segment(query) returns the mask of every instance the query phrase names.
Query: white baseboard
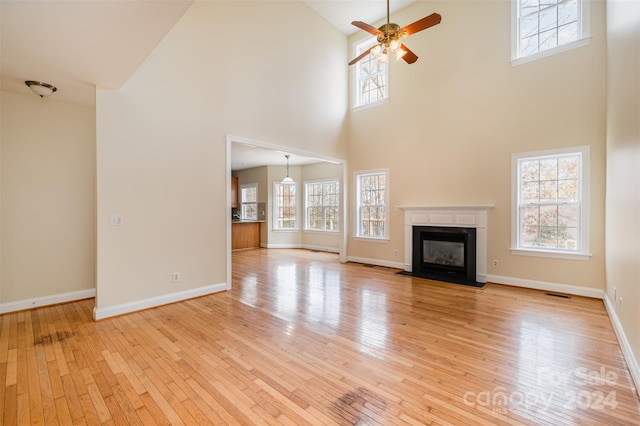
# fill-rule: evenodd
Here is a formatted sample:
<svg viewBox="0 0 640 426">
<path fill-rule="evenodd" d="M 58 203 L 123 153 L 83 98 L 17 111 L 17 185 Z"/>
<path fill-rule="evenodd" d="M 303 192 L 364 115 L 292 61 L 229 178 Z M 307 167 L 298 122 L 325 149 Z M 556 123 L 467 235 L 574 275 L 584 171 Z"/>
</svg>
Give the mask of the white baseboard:
<svg viewBox="0 0 640 426">
<path fill-rule="evenodd" d="M 36 298 L 26 299 L 0 304 L 0 314 L 35 308 L 44 306 L 48 306 L 63 303 L 95 297 L 96 291 L 95 289 L 87 289 L 70 292 L 46 296 Z"/>
<path fill-rule="evenodd" d="M 396 262 L 377 259 L 357 257 L 353 256 L 348 256 L 347 259 L 348 262 L 353 262 L 366 264 L 370 264 L 380 266 L 400 269 L 404 270 L 404 262 Z"/>
<path fill-rule="evenodd" d="M 605 292 L 604 299 L 605 306 L 622 350 L 623 355 L 632 377 L 638 396 L 640 396 L 640 367 L 625 333 L 621 323 L 618 317 L 613 304 Z"/>
<path fill-rule="evenodd" d="M 320 246 L 301 244 L 292 244 L 288 243 L 280 244 L 269 244 L 261 243 L 260 246 L 261 248 L 278 249 L 304 249 L 336 253 L 340 252 L 339 248 Z"/>
<path fill-rule="evenodd" d="M 319 246 L 312 245 L 308 245 L 302 244 L 301 248 L 309 250 L 319 251 L 335 253 L 339 253 L 339 249 L 338 248 Z"/>
<path fill-rule="evenodd" d="M 99 320 L 115 316 L 126 314 L 167 304 L 181 301 L 227 290 L 228 288 L 227 283 L 220 283 L 207 286 L 154 297 L 137 301 L 129 302 L 122 304 L 104 308 L 94 308 L 94 320 Z"/>
<path fill-rule="evenodd" d="M 487 275 L 487 281 L 491 283 L 502 284 L 519 287 L 569 294 L 572 295 L 603 299 L 604 293 L 601 289 L 596 289 L 572 285 L 550 282 L 541 281 L 494 275 Z"/>
<path fill-rule="evenodd" d="M 273 248 L 278 249 L 278 248 L 283 249 L 298 249 L 303 248 L 301 244 L 282 243 L 280 244 L 261 244 L 261 247 L 273 249 Z"/>
</svg>

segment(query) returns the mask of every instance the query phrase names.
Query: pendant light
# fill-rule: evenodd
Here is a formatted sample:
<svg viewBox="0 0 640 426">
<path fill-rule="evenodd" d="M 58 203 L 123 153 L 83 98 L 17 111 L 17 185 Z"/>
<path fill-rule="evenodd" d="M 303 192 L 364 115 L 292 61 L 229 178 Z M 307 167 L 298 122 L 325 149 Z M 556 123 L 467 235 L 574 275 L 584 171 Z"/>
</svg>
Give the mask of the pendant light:
<svg viewBox="0 0 640 426">
<path fill-rule="evenodd" d="M 282 183 L 294 183 L 294 181 L 289 175 L 289 157 L 291 157 L 287 154 L 288 155 L 285 155 L 287 161 L 286 166 L 286 176 L 282 181 Z"/>
</svg>

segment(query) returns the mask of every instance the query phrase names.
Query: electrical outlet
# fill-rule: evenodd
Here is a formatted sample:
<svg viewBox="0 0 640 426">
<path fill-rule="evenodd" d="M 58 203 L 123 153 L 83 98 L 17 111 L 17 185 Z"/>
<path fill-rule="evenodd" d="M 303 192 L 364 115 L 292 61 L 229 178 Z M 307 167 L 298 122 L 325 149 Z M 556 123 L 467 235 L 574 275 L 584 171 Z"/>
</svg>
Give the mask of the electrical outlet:
<svg viewBox="0 0 640 426">
<path fill-rule="evenodd" d="M 497 260 L 493 260 L 493 266 L 495 267 L 499 267 L 499 260 L 495 259 Z"/>
<path fill-rule="evenodd" d="M 172 278 L 173 282 L 180 282 L 181 278 L 181 273 L 179 272 L 174 272 Z"/>
<path fill-rule="evenodd" d="M 394 256 L 398 256 L 398 249 L 395 249 L 394 252 Z"/>
</svg>

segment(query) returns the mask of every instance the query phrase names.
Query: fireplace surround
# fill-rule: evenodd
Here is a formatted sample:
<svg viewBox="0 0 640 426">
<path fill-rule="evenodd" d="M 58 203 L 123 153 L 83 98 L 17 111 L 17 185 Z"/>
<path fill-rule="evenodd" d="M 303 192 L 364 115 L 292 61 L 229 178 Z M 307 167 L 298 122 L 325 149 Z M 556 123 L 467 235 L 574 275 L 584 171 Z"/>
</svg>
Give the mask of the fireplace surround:
<svg viewBox="0 0 640 426">
<path fill-rule="evenodd" d="M 414 247 L 414 228 L 430 227 L 439 230 L 441 234 L 447 231 L 451 234 L 458 233 L 460 229 L 473 229 L 475 233 L 475 281 L 473 276 L 465 277 L 471 284 L 474 280 L 476 284 L 481 285 L 487 282 L 487 220 L 488 210 L 494 206 L 488 205 L 477 205 L 473 206 L 405 206 L 399 207 L 404 213 L 404 270 L 412 275 L 421 276 L 420 265 L 416 266 L 414 271 Z M 448 275 L 453 275 L 448 273 L 439 279 L 443 280 Z M 469 259 L 464 260 L 468 263 L 472 261 Z M 460 261 L 453 261 L 459 265 Z"/>
</svg>

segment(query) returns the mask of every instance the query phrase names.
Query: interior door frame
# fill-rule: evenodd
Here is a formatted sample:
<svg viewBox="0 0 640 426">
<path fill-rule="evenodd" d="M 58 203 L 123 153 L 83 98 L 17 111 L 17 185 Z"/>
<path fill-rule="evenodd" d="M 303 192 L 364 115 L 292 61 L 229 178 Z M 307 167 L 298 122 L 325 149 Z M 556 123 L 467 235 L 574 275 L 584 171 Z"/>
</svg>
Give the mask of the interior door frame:
<svg viewBox="0 0 640 426">
<path fill-rule="evenodd" d="M 274 144 L 244 137 L 226 134 L 226 186 L 226 258 L 226 284 L 227 290 L 231 290 L 232 278 L 232 253 L 231 228 L 232 224 L 231 209 L 231 147 L 233 143 L 237 143 L 251 145 L 265 149 L 280 151 L 303 156 L 316 158 L 321 161 L 331 162 L 341 165 L 340 189 L 342 195 L 340 208 L 342 224 L 340 232 L 339 259 L 341 263 L 345 263 L 347 259 L 346 253 L 347 249 L 347 235 L 349 227 L 347 210 L 348 191 L 347 176 L 347 161 L 344 159 L 332 157 L 322 154 L 281 145 Z"/>
</svg>

